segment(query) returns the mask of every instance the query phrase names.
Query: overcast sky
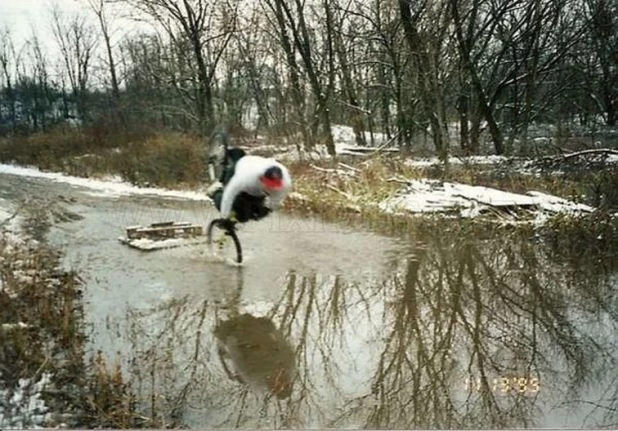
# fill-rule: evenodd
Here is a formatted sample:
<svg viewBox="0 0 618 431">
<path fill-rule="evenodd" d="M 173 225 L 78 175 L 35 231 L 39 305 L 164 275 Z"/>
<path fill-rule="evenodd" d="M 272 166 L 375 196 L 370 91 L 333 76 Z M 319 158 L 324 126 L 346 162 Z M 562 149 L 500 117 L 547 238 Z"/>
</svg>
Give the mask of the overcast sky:
<svg viewBox="0 0 618 431">
<path fill-rule="evenodd" d="M 81 9 L 85 9 L 85 0 L 17 0 L 0 0 L 0 28 L 4 28 L 8 26 L 13 37 L 14 43 L 18 46 L 32 35 L 32 28 L 34 27 L 42 40 L 50 39 L 53 37 L 50 29 L 50 9 L 55 2 L 62 11 L 67 14 L 77 12 Z"/>
<path fill-rule="evenodd" d="M 9 29 L 13 45 L 19 54 L 26 42 L 32 38 L 33 32 L 37 35 L 49 64 L 52 68 L 57 65 L 60 58 L 60 52 L 51 28 L 52 24 L 51 11 L 56 4 L 64 18 L 63 22 L 67 22 L 76 14 L 86 15 L 88 21 L 92 24 L 95 31 L 99 34 L 99 27 L 95 17 L 86 0 L 0 0 L 0 32 Z M 112 14 L 112 10 L 108 10 L 108 15 L 114 15 L 114 18 L 109 17 L 112 31 L 112 41 L 118 41 L 127 28 L 133 31 L 139 29 L 150 31 L 151 27 L 136 22 L 127 18 L 121 18 L 118 13 Z M 100 41 L 95 50 L 95 56 L 92 63 L 97 64 L 98 59 L 104 57 L 103 45 Z M 28 64 L 28 56 L 20 55 L 22 64 Z"/>
</svg>

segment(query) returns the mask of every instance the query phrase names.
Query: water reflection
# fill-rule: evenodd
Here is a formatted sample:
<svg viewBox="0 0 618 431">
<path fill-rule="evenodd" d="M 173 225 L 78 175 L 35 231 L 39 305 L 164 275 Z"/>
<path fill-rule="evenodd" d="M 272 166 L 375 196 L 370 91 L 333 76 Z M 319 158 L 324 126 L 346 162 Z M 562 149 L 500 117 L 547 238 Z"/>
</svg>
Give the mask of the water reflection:
<svg viewBox="0 0 618 431">
<path fill-rule="evenodd" d="M 131 315 L 134 351 L 133 376 L 152 413 L 196 427 L 261 427 L 486 428 L 545 426 L 612 426 L 616 404 L 616 271 L 598 259 L 613 259 L 606 255 L 590 261 L 558 259 L 554 250 L 521 234 L 487 238 L 434 234 L 411 246 L 391 272 L 369 281 L 349 282 L 344 274 L 300 274 L 291 270 L 276 288 L 281 292 L 277 301 L 260 303 L 243 300 L 243 269 L 230 268 L 219 298 L 174 300 L 156 309 Z"/>
<path fill-rule="evenodd" d="M 281 399 L 287 398 L 291 395 L 295 373 L 294 352 L 290 345 L 271 319 L 263 316 L 257 317 L 248 313 L 239 313 L 240 297 L 242 290 L 241 282 L 227 304 L 229 317 L 218 321 L 213 332 L 217 342 L 217 351 L 224 371 L 229 379 L 246 385 L 257 392 L 264 392 L 272 394 Z M 242 281 L 243 273 L 242 268 L 237 268 L 238 279 Z"/>
</svg>

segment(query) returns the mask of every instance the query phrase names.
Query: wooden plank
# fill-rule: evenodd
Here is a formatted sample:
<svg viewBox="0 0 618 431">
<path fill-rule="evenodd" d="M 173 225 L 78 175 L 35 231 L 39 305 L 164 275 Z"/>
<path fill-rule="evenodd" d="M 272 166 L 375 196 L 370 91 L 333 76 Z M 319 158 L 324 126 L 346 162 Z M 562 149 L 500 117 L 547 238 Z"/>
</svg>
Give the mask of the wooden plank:
<svg viewBox="0 0 618 431">
<path fill-rule="evenodd" d="M 153 223 L 148 226 L 154 228 L 161 227 L 182 226 L 186 226 L 191 224 L 188 222 L 182 222 L 166 221 L 168 222 L 162 222 Z"/>
<path fill-rule="evenodd" d="M 160 240 L 153 240 L 146 238 L 130 239 L 122 237 L 118 239 L 121 243 L 130 247 L 141 251 L 148 252 L 157 250 L 202 244 L 206 243 L 206 238 L 202 236 L 201 237 L 179 238 L 168 238 Z"/>
<path fill-rule="evenodd" d="M 168 238 L 192 236 L 198 236 L 203 235 L 203 227 L 200 225 L 192 225 L 187 222 L 175 223 L 164 222 L 162 223 L 154 223 L 147 227 L 137 226 L 133 226 L 126 229 L 128 239 L 153 238 Z"/>
</svg>

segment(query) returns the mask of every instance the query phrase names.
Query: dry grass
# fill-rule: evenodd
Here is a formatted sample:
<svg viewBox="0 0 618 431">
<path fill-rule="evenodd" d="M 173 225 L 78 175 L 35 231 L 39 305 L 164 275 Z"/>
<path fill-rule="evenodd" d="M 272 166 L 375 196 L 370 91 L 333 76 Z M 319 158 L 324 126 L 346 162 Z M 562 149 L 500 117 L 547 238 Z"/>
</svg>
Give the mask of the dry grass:
<svg viewBox="0 0 618 431">
<path fill-rule="evenodd" d="M 590 217 L 576 218 L 565 216 L 555 217 L 541 232 L 546 241 L 561 255 L 580 258 L 589 262 L 597 260 L 596 256 L 618 255 L 618 218 L 603 211 L 594 212 Z"/>
<path fill-rule="evenodd" d="M 376 204 L 393 195 L 402 185 L 389 179 L 399 176 L 409 175 L 404 166 L 384 157 L 366 163 L 348 160 L 342 165 L 335 161 L 309 162 L 297 162 L 288 165 L 294 180 L 294 192 L 285 202 L 285 209 L 294 214 L 311 216 L 327 221 L 359 226 L 386 234 L 399 235 L 434 226 L 439 220 L 428 218 L 417 218 L 384 213 Z"/>
<path fill-rule="evenodd" d="M 128 133 L 108 128 L 94 128 L 81 131 L 75 129 L 59 128 L 46 133 L 0 139 L 0 161 L 36 166 L 44 170 L 54 170 L 78 176 L 93 177 L 108 175 L 119 175 L 125 180 L 138 185 L 151 185 L 167 187 L 192 188 L 204 182 L 206 178 L 204 143 L 199 137 L 186 134 L 170 132 L 153 134 L 140 133 Z M 500 167 L 467 166 L 451 164 L 447 167 L 412 168 L 396 157 L 384 156 L 372 159 L 370 164 L 353 158 L 344 161 L 360 170 L 354 181 L 347 181 L 349 177 L 330 175 L 311 168 L 308 163 L 295 163 L 291 166 L 298 191 L 308 196 L 317 193 L 330 203 L 333 188 L 350 194 L 362 204 L 376 199 L 380 200 L 397 189 L 397 184 L 389 183 L 385 180 L 397 175 L 409 178 L 425 177 L 457 182 L 494 187 L 513 192 L 537 190 L 569 198 L 576 198 L 583 195 L 614 195 L 618 205 L 618 193 L 611 192 L 618 183 L 618 176 L 615 171 L 610 174 L 595 174 L 585 171 L 558 176 L 549 173 L 536 176 L 523 174 L 515 169 Z M 338 168 L 335 162 L 322 160 L 317 166 L 324 168 Z M 246 142 L 246 138 L 237 138 L 238 143 Z"/>
<path fill-rule="evenodd" d="M 22 239 L 9 233 L 1 233 L 0 238 L 0 272 L 2 283 L 0 293 L 0 389 L 11 392 L 19 389 L 22 378 L 36 383 L 44 374 L 51 376 L 50 384 L 42 390 L 41 396 L 50 412 L 45 426 L 65 425 L 72 427 L 87 427 L 131 428 L 157 425 L 139 416 L 128 384 L 117 366 L 109 368 L 99 354 L 89 361 L 85 359 L 87 353 L 82 293 L 82 284 L 76 273 L 60 269 L 60 255 L 39 242 L 29 239 Z M 5 410 L 5 416 L 12 413 Z"/>
<path fill-rule="evenodd" d="M 508 166 L 471 166 L 456 164 L 419 168 L 406 165 L 404 160 L 394 156 L 384 155 L 369 159 L 339 158 L 352 168 L 343 167 L 333 160 L 289 163 L 297 192 L 305 198 L 288 200 L 286 208 L 296 213 L 312 214 L 347 222 L 356 222 L 362 218 L 365 224 L 391 225 L 395 217 L 384 214 L 377 209 L 376 204 L 395 193 L 402 187 L 400 183 L 388 180 L 394 177 L 405 178 L 429 178 L 492 187 L 517 193 L 535 190 L 608 209 L 618 209 L 618 170 L 583 170 L 555 175 L 554 171 L 530 175 Z M 0 140 L 0 160 L 17 162 L 85 177 L 117 175 L 134 184 L 179 188 L 194 188 L 206 182 L 204 142 L 196 136 L 173 132 L 153 134 L 139 133 L 130 134 L 99 128 L 81 132 L 71 129 L 58 129 L 46 134 Z M 237 142 L 248 142 L 246 138 L 238 137 Z"/>
<path fill-rule="evenodd" d="M 82 419 L 90 427 L 97 427 L 118 429 L 157 427 L 161 425 L 151 419 L 138 414 L 138 406 L 136 398 L 132 391 L 130 384 L 124 378 L 119 361 L 110 366 L 100 351 L 89 360 L 89 368 L 90 374 L 85 383 L 84 396 L 82 400 Z"/>
<path fill-rule="evenodd" d="M 73 129 L 59 128 L 44 134 L 36 134 L 6 138 L 0 138 L 0 161 L 6 163 L 12 162 L 22 165 L 36 166 L 43 170 L 59 171 L 72 175 L 86 177 L 100 177 L 108 175 L 120 175 L 124 180 L 140 185 L 146 184 L 167 187 L 193 187 L 205 179 L 204 160 L 204 143 L 200 138 L 186 134 L 169 132 L 164 134 L 133 134 L 95 129 L 81 131 Z"/>
<path fill-rule="evenodd" d="M 427 229 L 453 229 L 459 234 L 465 234 L 461 229 L 470 229 L 476 235 L 493 235 L 498 228 L 502 233 L 515 228 L 497 223 L 483 223 L 478 219 L 447 219 L 436 217 L 386 214 L 377 207 L 377 203 L 393 195 L 404 186 L 398 181 L 388 181 L 393 178 L 402 179 L 430 178 L 473 185 L 482 185 L 516 193 L 523 193 L 533 190 L 552 194 L 578 202 L 586 203 L 601 209 L 591 218 L 573 221 L 571 227 L 576 230 L 581 229 L 581 240 L 598 245 L 594 219 L 598 222 L 602 219 L 606 230 L 602 238 L 611 238 L 611 243 L 618 243 L 618 238 L 613 232 L 618 232 L 618 223 L 606 223 L 607 212 L 603 209 L 618 209 L 618 175 L 611 169 L 556 175 L 551 173 L 535 175 L 506 167 L 451 165 L 446 169 L 439 167 L 412 167 L 395 158 L 382 157 L 371 160 L 346 160 L 345 166 L 329 160 L 318 163 L 298 162 L 290 165 L 295 184 L 295 193 L 286 202 L 286 209 L 292 213 L 317 217 L 325 220 L 358 225 L 387 234 L 408 235 Z M 561 233 L 570 231 L 565 224 L 572 217 L 559 217 L 543 231 L 548 234 L 556 230 L 550 240 L 557 244 L 567 240 Z M 526 231 L 528 227 L 522 226 L 517 230 Z"/>
</svg>

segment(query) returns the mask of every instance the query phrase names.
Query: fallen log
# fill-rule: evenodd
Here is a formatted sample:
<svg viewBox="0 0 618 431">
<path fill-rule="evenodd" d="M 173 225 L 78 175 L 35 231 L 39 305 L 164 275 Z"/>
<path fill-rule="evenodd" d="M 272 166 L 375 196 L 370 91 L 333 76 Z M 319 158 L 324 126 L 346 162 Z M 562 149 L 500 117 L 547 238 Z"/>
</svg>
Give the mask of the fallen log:
<svg viewBox="0 0 618 431">
<path fill-rule="evenodd" d="M 591 149 L 579 151 L 561 155 L 554 158 L 555 161 L 562 161 L 573 158 L 593 154 L 618 155 L 618 151 L 611 149 L 604 148 L 602 149 Z"/>
</svg>

